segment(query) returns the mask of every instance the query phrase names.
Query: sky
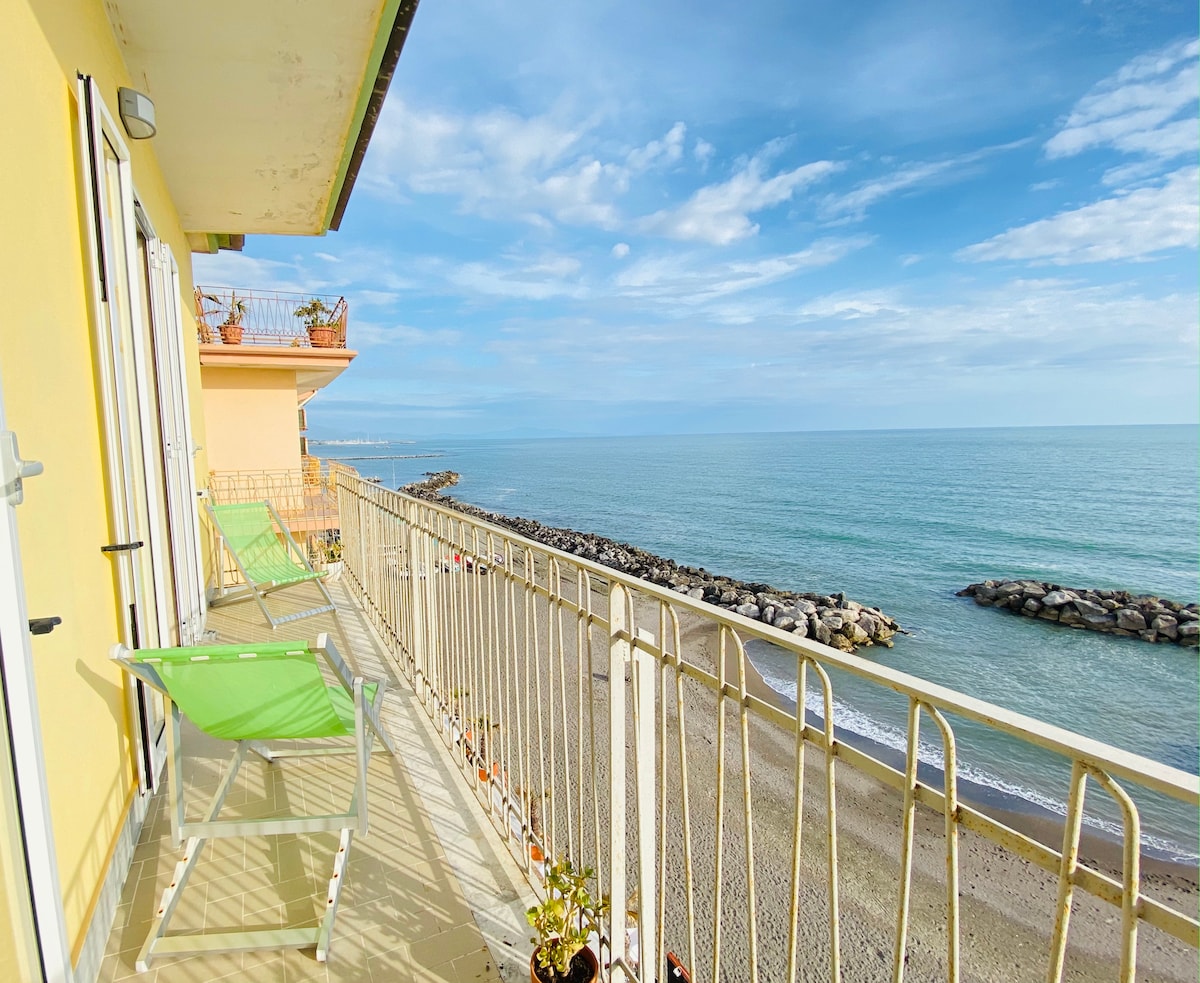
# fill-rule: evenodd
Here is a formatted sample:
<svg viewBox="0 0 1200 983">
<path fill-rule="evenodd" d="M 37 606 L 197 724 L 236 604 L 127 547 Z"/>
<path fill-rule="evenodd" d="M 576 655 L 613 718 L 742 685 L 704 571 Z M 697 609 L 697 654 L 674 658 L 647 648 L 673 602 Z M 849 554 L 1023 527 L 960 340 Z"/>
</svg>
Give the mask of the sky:
<svg viewBox="0 0 1200 983">
<path fill-rule="evenodd" d="M 610 435 L 970 426 L 1196 423 L 1199 415 L 1197 242 L 1200 234 L 1197 11 L 1194 1 L 953 2 L 627 0 L 425 0 L 419 8 L 340 230 L 319 238 L 248 236 L 244 252 L 195 257 L 197 283 L 345 295 L 350 305 L 349 346 L 361 354 L 309 407 L 310 434 L 323 437 Z"/>
</svg>

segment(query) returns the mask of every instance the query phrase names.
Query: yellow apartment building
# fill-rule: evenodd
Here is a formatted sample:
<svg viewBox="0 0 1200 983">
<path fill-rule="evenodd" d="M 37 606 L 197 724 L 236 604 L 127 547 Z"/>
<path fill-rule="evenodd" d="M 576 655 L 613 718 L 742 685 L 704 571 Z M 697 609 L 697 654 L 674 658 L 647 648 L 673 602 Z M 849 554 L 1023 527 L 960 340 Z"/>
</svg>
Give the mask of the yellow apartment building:
<svg viewBox="0 0 1200 983">
<path fill-rule="evenodd" d="M 93 981 L 148 800 L 161 770 L 163 721 L 159 698 L 131 686 L 108 658 L 109 645 L 187 644 L 203 632 L 207 571 L 195 503 L 210 471 L 300 467 L 297 407 L 350 363 L 343 330 L 340 347 L 321 349 L 299 337 L 239 347 L 201 342 L 190 255 L 240 246 L 245 234 L 319 235 L 338 225 L 415 10 L 416 0 L 345 0 L 337 4 L 160 3 L 155 0 L 0 0 L 0 82 L 8 140 L 0 175 L 0 277 L 10 316 L 0 335 L 0 631 L 5 709 L 0 766 L 0 980 Z"/>
</svg>

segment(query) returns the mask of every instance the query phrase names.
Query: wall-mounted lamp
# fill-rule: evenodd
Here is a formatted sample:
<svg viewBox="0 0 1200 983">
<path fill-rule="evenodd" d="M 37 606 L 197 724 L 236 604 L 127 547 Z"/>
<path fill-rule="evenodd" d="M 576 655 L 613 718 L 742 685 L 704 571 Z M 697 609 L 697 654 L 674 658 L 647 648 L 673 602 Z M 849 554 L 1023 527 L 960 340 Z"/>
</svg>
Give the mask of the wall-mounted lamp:
<svg viewBox="0 0 1200 983">
<path fill-rule="evenodd" d="M 146 139 L 156 135 L 155 110 L 153 101 L 143 93 L 127 87 L 119 87 L 118 92 L 118 100 L 119 114 L 127 132 L 132 139 Z"/>
</svg>

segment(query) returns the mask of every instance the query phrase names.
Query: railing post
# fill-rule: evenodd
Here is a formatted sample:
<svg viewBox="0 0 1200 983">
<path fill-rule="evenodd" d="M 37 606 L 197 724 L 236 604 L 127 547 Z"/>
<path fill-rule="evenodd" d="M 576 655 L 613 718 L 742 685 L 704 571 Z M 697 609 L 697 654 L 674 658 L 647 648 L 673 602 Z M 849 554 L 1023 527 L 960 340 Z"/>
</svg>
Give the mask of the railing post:
<svg viewBox="0 0 1200 983">
<path fill-rule="evenodd" d="M 607 878 L 610 888 L 610 948 L 613 964 L 609 978 L 612 983 L 622 983 L 627 977 L 617 958 L 625 959 L 626 912 L 627 908 L 625 842 L 626 793 L 625 784 L 626 761 L 625 752 L 625 672 L 630 653 L 630 639 L 627 613 L 628 595 L 626 587 L 610 579 L 608 600 L 610 661 L 609 666 L 609 869 Z"/>
<path fill-rule="evenodd" d="M 418 526 L 416 511 L 417 503 L 409 501 L 405 505 L 407 532 L 405 549 L 408 556 L 400 558 L 407 563 L 409 589 L 411 593 L 411 631 L 410 656 L 413 661 L 413 686 L 422 702 L 426 702 L 430 691 L 427 670 L 428 666 L 425 632 L 426 611 L 425 606 L 426 578 L 429 574 L 424 567 L 421 546 L 422 534 Z"/>
<path fill-rule="evenodd" d="M 655 658 L 634 644 L 632 667 L 635 770 L 636 782 L 635 790 L 638 836 L 638 893 L 639 977 L 643 980 L 658 980 L 656 880 L 658 865 L 655 830 L 656 765 Z M 653 638 L 638 630 L 638 637 L 653 643 Z"/>
</svg>

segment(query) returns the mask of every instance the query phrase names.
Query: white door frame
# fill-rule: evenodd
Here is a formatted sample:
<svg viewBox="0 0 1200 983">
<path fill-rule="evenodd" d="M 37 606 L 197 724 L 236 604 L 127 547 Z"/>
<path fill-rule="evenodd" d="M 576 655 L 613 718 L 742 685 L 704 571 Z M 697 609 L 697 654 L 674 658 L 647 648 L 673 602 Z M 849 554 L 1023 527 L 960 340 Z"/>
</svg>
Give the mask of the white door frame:
<svg viewBox="0 0 1200 983">
<path fill-rule="evenodd" d="M 0 671 L 2 710 L 6 712 L 24 855 L 13 859 L 23 861 L 27 875 L 41 969 L 46 983 L 70 983 L 72 976 L 69 947 L 59 879 L 42 745 L 42 734 L 29 631 L 15 510 L 0 490 Z M 5 430 L 2 393 L 0 392 L 0 431 Z M 36 494 L 36 483 L 30 492 Z"/>
<path fill-rule="evenodd" d="M 93 272 L 93 324 L 104 421 L 112 545 L 143 544 L 111 553 L 117 569 L 121 608 L 121 641 L 131 648 L 152 647 L 165 637 L 168 622 L 163 585 L 166 566 L 157 530 L 139 514 L 135 497 L 140 493 L 149 517 L 161 513 L 152 446 L 147 439 L 140 439 L 141 455 L 126 453 L 126 439 L 135 427 L 140 438 L 154 432 L 157 426 L 150 413 L 148 364 L 140 326 L 149 315 L 143 308 L 138 275 L 137 227 L 129 151 L 91 76 L 79 79 L 81 145 L 86 156 L 83 169 L 93 213 L 88 238 Z M 139 722 L 137 769 L 142 793 L 153 791 L 166 758 L 165 727 L 156 734 L 152 701 L 162 698 L 137 683 L 127 689 L 133 719 Z M 102 198 L 108 188 L 104 146 L 107 142 L 118 162 L 117 188 L 124 248 L 120 250 Z M 129 308 L 127 313 L 132 330 L 125 331 L 113 298 L 121 284 Z M 151 575 L 148 582 L 132 548 L 148 548 L 151 561 Z M 132 381 L 136 406 L 129 406 L 127 382 Z M 123 346 L 129 345 L 127 361 Z"/>
</svg>

